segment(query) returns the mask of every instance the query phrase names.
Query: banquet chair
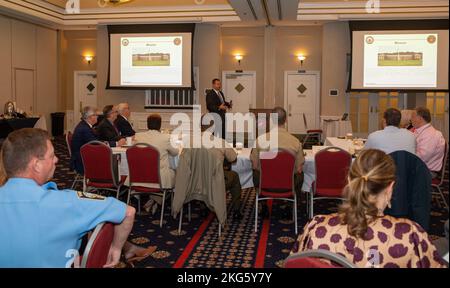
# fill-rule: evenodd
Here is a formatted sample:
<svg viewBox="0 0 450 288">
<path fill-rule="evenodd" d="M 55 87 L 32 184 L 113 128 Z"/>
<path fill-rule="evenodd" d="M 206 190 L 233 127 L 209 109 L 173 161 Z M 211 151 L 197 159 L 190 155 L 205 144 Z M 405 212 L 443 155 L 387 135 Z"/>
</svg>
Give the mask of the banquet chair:
<svg viewBox="0 0 450 288">
<path fill-rule="evenodd" d="M 107 223 L 103 222 L 103 223 L 98 224 L 90 237 L 82 257 L 81 262 L 81 268 L 102 268 L 107 262 L 109 252 L 114 236 L 114 225 L 111 223 Z"/>
<path fill-rule="evenodd" d="M 173 188 L 165 189 L 162 186 L 160 172 L 160 156 L 159 151 L 155 147 L 148 144 L 139 143 L 126 150 L 126 153 L 129 170 L 129 190 L 127 200 L 127 205 L 130 201 L 131 195 L 146 194 L 156 195 L 162 197 L 162 206 L 160 220 L 160 227 L 162 227 L 165 207 L 165 202 L 167 194 L 173 192 Z"/>
<path fill-rule="evenodd" d="M 65 138 L 68 151 L 69 159 L 71 159 L 72 153 L 71 149 L 72 147 L 72 141 L 73 135 L 71 131 L 68 131 Z M 71 189 L 72 190 L 75 188 L 77 183 L 84 183 L 83 176 L 78 173 L 79 172 L 73 171 L 76 173 L 75 178 L 72 184 Z"/>
<path fill-rule="evenodd" d="M 391 200 L 391 208 L 387 208 L 384 213 L 397 218 L 407 218 L 419 224 L 424 229 L 428 231 L 430 227 L 430 222 L 432 187 L 432 176 L 426 164 L 416 155 L 406 151 L 396 151 L 389 154 L 395 162 L 396 170 L 396 178 Z"/>
<path fill-rule="evenodd" d="M 122 187 L 127 177 L 122 175 L 119 179 L 117 169 L 118 159 L 112 152 L 111 148 L 103 142 L 97 141 L 91 141 L 81 147 L 80 151 L 84 168 L 84 180 L 85 190 L 89 191 L 90 189 L 112 191 L 116 193 L 116 198 L 118 198 Z"/>
<path fill-rule="evenodd" d="M 314 158 L 315 164 L 315 171 L 316 179 L 312 184 L 311 192 L 309 192 L 309 201 L 307 201 L 309 210 L 309 218 L 312 219 L 314 212 L 314 201 L 324 199 L 339 199 L 343 200 L 342 194 L 343 190 L 347 183 L 347 176 L 352 160 L 351 155 L 346 151 L 337 147 L 328 147 L 317 153 Z"/>
<path fill-rule="evenodd" d="M 327 250 L 319 249 L 315 250 L 310 250 L 297 253 L 289 256 L 284 262 L 284 268 L 356 268 L 356 266 L 344 257 L 338 254 L 333 253 Z M 322 261 L 327 260 L 329 261 Z"/>
<path fill-rule="evenodd" d="M 296 235 L 298 231 L 297 222 L 297 196 L 295 190 L 295 180 L 294 182 L 296 158 L 290 151 L 282 149 L 260 153 L 259 165 L 260 173 L 260 181 L 257 193 L 256 192 L 255 221 L 255 232 L 257 231 L 258 223 L 258 207 L 259 201 L 274 199 L 293 202 L 293 215 Z"/>
<path fill-rule="evenodd" d="M 302 142 L 302 148 L 305 149 L 311 149 L 312 146 L 317 145 L 321 145 L 322 143 L 322 139 L 321 141 L 323 131 L 321 130 L 323 129 L 308 129 L 308 125 L 307 120 L 305 113 L 303 113 L 303 118 L 304 126 L 306 130 L 307 133 L 305 137 Z"/>
<path fill-rule="evenodd" d="M 438 190 L 437 191 L 437 192 L 433 191 L 432 193 L 436 195 L 436 194 L 442 198 L 444 205 L 447 209 L 448 211 L 449 207 L 449 206 L 445 197 L 443 193 L 444 185 L 445 173 L 448 157 L 449 144 L 447 143 L 446 142 L 444 156 L 441 170 L 438 177 L 432 179 L 432 187 Z"/>
</svg>

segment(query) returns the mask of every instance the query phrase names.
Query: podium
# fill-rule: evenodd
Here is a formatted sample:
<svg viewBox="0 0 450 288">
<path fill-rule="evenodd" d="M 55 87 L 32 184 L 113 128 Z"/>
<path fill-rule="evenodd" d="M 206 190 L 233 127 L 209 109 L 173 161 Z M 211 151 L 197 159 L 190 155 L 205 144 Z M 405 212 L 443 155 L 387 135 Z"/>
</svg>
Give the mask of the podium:
<svg viewBox="0 0 450 288">
<path fill-rule="evenodd" d="M 33 128 L 38 120 L 40 119 L 38 118 L 17 118 L 13 119 L 0 119 L 0 139 L 9 137 L 8 136 L 10 132 L 24 128 Z"/>
</svg>

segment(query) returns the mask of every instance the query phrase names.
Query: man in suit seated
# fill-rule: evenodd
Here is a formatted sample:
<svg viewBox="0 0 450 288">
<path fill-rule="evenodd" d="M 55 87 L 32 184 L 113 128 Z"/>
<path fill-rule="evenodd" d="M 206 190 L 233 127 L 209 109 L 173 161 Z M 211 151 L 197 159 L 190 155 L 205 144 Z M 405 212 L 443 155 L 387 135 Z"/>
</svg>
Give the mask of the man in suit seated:
<svg viewBox="0 0 450 288">
<path fill-rule="evenodd" d="M 179 152 L 178 148 L 172 146 L 170 140 L 170 135 L 161 133 L 161 116 L 158 114 L 153 114 L 147 117 L 147 126 L 149 130 L 145 132 L 136 133 L 135 136 L 137 143 L 145 143 L 154 146 L 159 151 L 160 157 L 160 175 L 162 188 L 174 188 L 175 180 L 175 170 L 170 167 L 169 159 L 169 155 L 173 156 L 177 156 Z M 161 197 L 157 196 L 151 196 L 151 200 L 145 204 L 144 208 L 148 211 L 153 210 L 151 211 L 156 214 L 157 204 L 161 205 L 162 201 Z M 144 184 L 139 186 L 145 186 Z"/>
<path fill-rule="evenodd" d="M 131 137 L 135 135 L 136 133 L 131 125 L 129 121 L 130 115 L 130 111 L 129 104 L 127 103 L 120 103 L 118 106 L 118 110 L 119 116 L 118 114 L 116 121 L 115 119 L 115 124 L 121 136 L 126 137 Z"/>
<path fill-rule="evenodd" d="M 71 146 L 71 168 L 81 175 L 84 175 L 84 170 L 83 163 L 81 157 L 80 150 L 82 146 L 92 141 L 99 140 L 98 136 L 93 128 L 93 127 L 97 122 L 97 110 L 93 107 L 88 107 L 83 108 L 81 121 L 76 127 L 73 134 Z M 121 138 L 119 141 L 111 141 L 107 143 L 112 147 L 120 146 L 125 144 L 126 140 Z"/>
<path fill-rule="evenodd" d="M 96 128 L 97 133 L 100 141 L 117 142 L 124 139 L 124 137 L 120 135 L 120 133 L 114 123 L 118 115 L 118 111 L 117 106 L 109 105 L 104 107 L 103 112 L 104 118 L 99 124 Z"/>
</svg>

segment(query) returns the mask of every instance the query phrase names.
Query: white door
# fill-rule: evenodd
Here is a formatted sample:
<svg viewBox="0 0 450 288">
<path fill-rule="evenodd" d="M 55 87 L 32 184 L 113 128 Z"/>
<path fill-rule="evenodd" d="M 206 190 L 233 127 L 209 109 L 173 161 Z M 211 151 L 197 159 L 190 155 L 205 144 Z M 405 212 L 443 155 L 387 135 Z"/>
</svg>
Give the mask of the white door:
<svg viewBox="0 0 450 288">
<path fill-rule="evenodd" d="M 287 126 L 289 132 L 295 134 L 305 134 L 307 130 L 316 129 L 320 129 L 320 79 L 319 72 L 313 71 L 307 71 L 304 73 L 299 73 L 295 71 L 287 71 L 285 74 L 285 110 L 286 108 L 288 113 Z"/>
<path fill-rule="evenodd" d="M 245 71 L 242 73 L 237 73 L 233 71 L 224 71 L 223 74 L 222 89 L 225 96 L 227 102 L 233 101 L 233 109 L 228 112 L 237 113 L 248 113 L 250 108 L 256 108 L 256 72 L 252 71 Z"/>
<path fill-rule="evenodd" d="M 74 110 L 75 122 L 78 120 L 75 120 L 81 116 L 82 107 L 89 106 L 97 107 L 97 75 L 95 71 L 87 71 L 79 72 L 75 71 L 74 90 Z M 78 123 L 73 123 L 76 125 Z"/>
<path fill-rule="evenodd" d="M 34 70 L 26 69 L 14 69 L 14 92 L 16 104 L 16 110 L 22 110 L 28 114 L 32 116 L 34 111 L 35 87 L 35 77 Z"/>
</svg>

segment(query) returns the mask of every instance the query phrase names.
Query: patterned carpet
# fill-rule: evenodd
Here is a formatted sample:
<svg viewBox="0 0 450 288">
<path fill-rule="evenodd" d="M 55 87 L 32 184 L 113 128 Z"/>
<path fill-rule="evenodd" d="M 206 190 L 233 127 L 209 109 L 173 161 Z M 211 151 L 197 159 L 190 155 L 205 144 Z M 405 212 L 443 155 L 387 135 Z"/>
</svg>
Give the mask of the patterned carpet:
<svg viewBox="0 0 450 288">
<path fill-rule="evenodd" d="M 270 268 L 281 267 L 284 260 L 288 255 L 296 238 L 293 221 L 288 212 L 292 210 L 292 204 L 279 201 L 269 202 L 270 219 L 263 219 L 259 216 L 258 227 L 258 232 L 254 233 L 254 214 L 255 190 L 251 188 L 242 191 L 242 210 L 243 218 L 239 220 L 229 218 L 227 225 L 222 231 L 222 236 L 218 238 L 218 222 L 214 214 L 206 210 L 201 203 L 195 202 L 192 205 L 191 222 L 187 218 L 187 208 L 183 219 L 181 236 L 177 232 L 179 218 L 173 219 L 170 214 L 170 208 L 166 208 L 163 228 L 159 227 L 160 209 L 153 216 L 143 210 L 142 215 L 137 215 L 129 241 L 143 247 L 156 245 L 158 250 L 145 260 L 137 263 L 136 267 L 146 268 L 181 267 L 227 268 L 240 267 L 244 268 L 259 267 Z M 69 169 L 69 159 L 63 136 L 54 139 L 56 154 L 59 159 L 54 180 L 60 188 L 70 187 L 75 176 Z M 443 206 L 439 197 L 433 197 L 430 234 L 434 237 L 443 236 L 443 229 L 444 223 L 448 218 L 448 212 Z M 339 201 L 317 201 L 315 205 L 315 214 L 328 214 L 336 211 Z M 301 197 L 298 209 L 299 234 L 307 221 L 304 195 Z M 448 164 L 447 162 L 445 193 L 448 202 Z M 137 201 L 131 203 L 136 207 Z M 141 199 L 144 204 L 146 199 Z"/>
</svg>

